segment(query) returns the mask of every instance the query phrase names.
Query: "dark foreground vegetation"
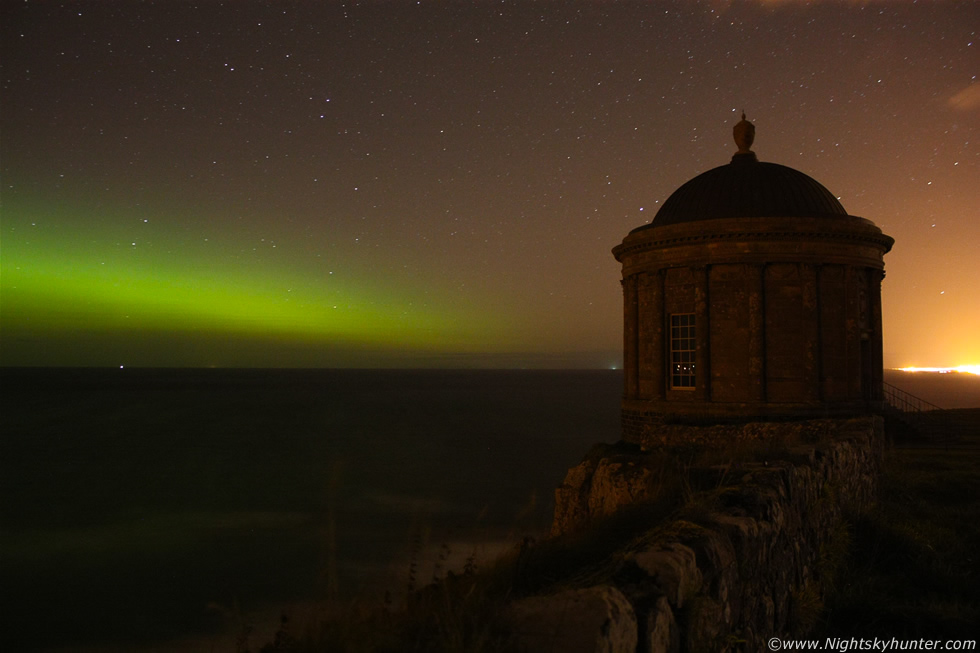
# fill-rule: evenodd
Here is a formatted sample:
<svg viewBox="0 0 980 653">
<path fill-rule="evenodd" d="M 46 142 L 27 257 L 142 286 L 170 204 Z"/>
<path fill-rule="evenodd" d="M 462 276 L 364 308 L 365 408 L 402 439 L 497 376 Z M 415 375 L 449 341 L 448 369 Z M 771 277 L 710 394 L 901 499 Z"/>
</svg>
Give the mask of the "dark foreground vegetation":
<svg viewBox="0 0 980 653">
<path fill-rule="evenodd" d="M 421 589 L 415 589 L 414 566 L 407 571 L 409 591 L 401 605 L 337 601 L 325 603 L 316 617 L 297 624 L 289 615 L 283 615 L 282 628 L 273 641 L 256 648 L 245 636 L 239 639 L 236 653 L 389 653 L 412 652 L 441 653 L 489 653 L 515 650 L 507 626 L 507 606 L 515 599 L 562 587 L 587 586 L 613 572 L 613 565 L 603 563 L 661 533 L 648 525 L 660 523 L 675 525 L 667 518 L 686 514 L 679 511 L 686 507 L 694 518 L 704 506 L 691 500 L 690 488 L 677 481 L 658 501 L 622 511 L 606 520 L 600 528 L 538 542 L 527 536 L 508 553 L 480 569 L 470 561 L 463 570 L 447 572 Z"/>
<path fill-rule="evenodd" d="M 324 604 L 316 616 L 292 619 L 285 617 L 274 640 L 257 647 L 244 630 L 235 653 L 319 653 L 324 652 L 377 653 L 404 651 L 481 653 L 514 649 L 506 628 L 506 607 L 512 599 L 561 587 L 588 586 L 612 572 L 613 565 L 603 563 L 663 533 L 661 529 L 695 525 L 712 510 L 712 490 L 696 471 L 720 463 L 736 467 L 740 461 L 787 455 L 801 442 L 773 442 L 734 447 L 730 450 L 673 451 L 664 457 L 664 482 L 659 500 L 623 511 L 594 529 L 537 543 L 527 538 L 495 563 L 479 570 L 472 562 L 456 573 L 448 572 L 419 591 L 413 569 L 408 571 L 409 594 L 400 606 L 338 601 Z M 819 637 L 975 638 L 980 616 L 980 600 L 977 545 L 980 533 L 980 429 L 969 428 L 955 442 L 937 446 L 930 443 L 902 442 L 887 452 L 878 508 L 868 514 L 852 516 L 825 562 L 824 599 L 815 597 L 805 624 Z M 724 480 L 715 478 L 707 484 L 719 490 Z M 976 426 L 977 414 L 959 416 Z"/>
<path fill-rule="evenodd" d="M 850 526 L 850 553 L 825 604 L 827 609 L 819 628 L 822 635 L 835 637 L 926 638 L 976 638 L 980 621 L 980 431 L 980 410 L 959 410 L 945 417 L 956 420 L 955 436 L 948 442 L 931 443 L 912 440 L 900 442 L 887 453 L 878 506 L 872 513 L 852 518 Z"/>
</svg>

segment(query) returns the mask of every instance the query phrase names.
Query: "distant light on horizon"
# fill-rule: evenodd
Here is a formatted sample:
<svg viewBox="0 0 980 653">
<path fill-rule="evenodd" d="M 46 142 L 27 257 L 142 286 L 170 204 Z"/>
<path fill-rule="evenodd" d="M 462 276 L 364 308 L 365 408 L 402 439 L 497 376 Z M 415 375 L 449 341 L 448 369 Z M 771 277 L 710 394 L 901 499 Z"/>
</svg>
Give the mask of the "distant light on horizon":
<svg viewBox="0 0 980 653">
<path fill-rule="evenodd" d="M 909 367 L 899 368 L 900 371 L 909 372 L 922 372 L 945 373 L 950 373 L 954 372 L 965 373 L 980 375 L 980 365 L 962 365 L 955 367 Z"/>
<path fill-rule="evenodd" d="M 3 214 L 0 224 L 0 366 L 246 367 L 517 366 L 527 357 L 537 366 L 623 366 L 596 356 L 623 351 L 623 297 L 612 247 L 655 215 L 686 181 L 730 162 L 741 101 L 758 130 L 758 159 L 796 169 L 896 240 L 881 290 L 883 366 L 980 361 L 980 303 L 975 301 L 977 206 L 976 118 L 980 115 L 980 84 L 976 84 L 976 2 L 883 2 L 872 12 L 861 2 L 725 2 L 724 21 L 713 3 L 589 2 L 553 3 L 546 12 L 534 3 L 447 2 L 275 3 L 241 0 L 230 13 L 219 3 L 0 2 L 0 59 L 4 66 L 0 150 Z"/>
</svg>

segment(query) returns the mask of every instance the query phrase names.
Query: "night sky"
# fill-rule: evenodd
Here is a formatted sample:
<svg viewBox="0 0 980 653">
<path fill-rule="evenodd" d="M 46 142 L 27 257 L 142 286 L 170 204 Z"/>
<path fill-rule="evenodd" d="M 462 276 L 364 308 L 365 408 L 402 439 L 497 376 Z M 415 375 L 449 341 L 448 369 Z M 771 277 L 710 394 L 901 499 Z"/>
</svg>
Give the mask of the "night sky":
<svg viewBox="0 0 980 653">
<path fill-rule="evenodd" d="M 631 229 L 649 221 L 672 191 L 696 174 L 728 162 L 735 149 L 730 130 L 744 110 L 757 129 L 754 148 L 760 159 L 797 168 L 829 187 L 851 214 L 871 219 L 895 240 L 883 287 L 885 367 L 980 364 L 980 209 L 980 3 L 931 1 L 557 2 L 30 2 L 2 0 L 0 142 L 2 218 L 0 225 L 0 361 L 3 365 L 612 367 L 621 362 L 622 308 L 619 266 L 609 252 Z"/>
</svg>

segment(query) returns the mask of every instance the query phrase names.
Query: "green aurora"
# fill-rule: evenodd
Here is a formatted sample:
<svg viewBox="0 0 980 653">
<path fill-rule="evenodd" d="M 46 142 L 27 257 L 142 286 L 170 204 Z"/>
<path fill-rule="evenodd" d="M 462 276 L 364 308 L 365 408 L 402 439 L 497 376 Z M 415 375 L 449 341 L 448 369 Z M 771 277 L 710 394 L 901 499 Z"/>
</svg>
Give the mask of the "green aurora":
<svg viewBox="0 0 980 653">
<path fill-rule="evenodd" d="M 976 297 L 980 110 L 975 2 L 838 2 L 650 3 L 483 3 L 135 3 L 84 1 L 69 3 L 7 2 L 0 7 L 0 366 L 463 367 L 609 368 L 622 361 L 622 271 L 609 251 L 631 230 L 652 220 L 662 202 L 689 179 L 731 159 L 731 129 L 743 109 L 758 129 L 754 148 L 761 160 L 797 168 L 831 190 L 851 214 L 872 220 L 897 242 L 887 259 L 882 301 L 885 367 L 954 367 L 980 363 L 980 304 Z"/>
<path fill-rule="evenodd" d="M 272 366 L 347 364 L 344 352 L 382 351 L 390 363 L 393 351 L 414 353 L 492 352 L 485 342 L 501 343 L 499 321 L 425 298 L 432 291 L 422 291 L 401 280 L 391 279 L 383 286 L 332 272 L 330 261 L 303 255 L 294 245 L 269 243 L 263 252 L 239 239 L 222 236 L 182 240 L 155 226 L 165 220 L 100 215 L 94 210 L 72 210 L 38 203 L 33 206 L 4 206 L 4 236 L 0 246 L 0 331 L 3 335 L 3 364 L 19 364 L 19 346 L 34 340 L 50 341 L 49 364 L 105 364 L 107 354 L 120 364 L 163 366 L 184 364 L 210 356 L 212 366 L 236 365 L 244 349 L 269 350 L 261 363 Z M 155 341 L 173 343 L 161 349 Z"/>
</svg>

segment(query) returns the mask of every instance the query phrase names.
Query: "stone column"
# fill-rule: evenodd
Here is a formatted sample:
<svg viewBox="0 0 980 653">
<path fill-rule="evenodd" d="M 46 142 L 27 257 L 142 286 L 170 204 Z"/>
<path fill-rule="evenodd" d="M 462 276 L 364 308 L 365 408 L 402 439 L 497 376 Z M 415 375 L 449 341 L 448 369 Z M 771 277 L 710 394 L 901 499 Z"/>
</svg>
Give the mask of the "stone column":
<svg viewBox="0 0 980 653">
<path fill-rule="evenodd" d="M 696 358 L 696 384 L 695 395 L 699 400 L 711 401 L 710 337 L 710 311 L 709 282 L 710 266 L 705 265 L 692 268 L 695 282 L 695 298 L 696 334 L 697 349 Z"/>
<path fill-rule="evenodd" d="M 765 364 L 766 360 L 765 341 L 766 308 L 765 303 L 765 263 L 749 269 L 754 271 L 748 283 L 749 291 L 749 377 L 752 388 L 750 395 L 751 399 L 763 402 L 767 400 L 765 387 L 766 373 Z"/>
<path fill-rule="evenodd" d="M 818 296 L 821 346 L 820 368 L 821 372 L 821 399 L 830 402 L 839 402 L 849 397 L 847 375 L 848 356 L 847 347 L 847 335 L 848 331 L 846 306 L 847 302 L 846 272 L 844 266 L 837 264 L 825 264 L 820 267 Z"/>
<path fill-rule="evenodd" d="M 820 387 L 821 380 L 819 363 L 820 351 L 819 347 L 820 333 L 817 284 L 817 269 L 813 264 L 801 263 L 799 267 L 800 273 L 801 305 L 804 329 L 803 340 L 803 371 L 804 399 L 814 401 L 820 398 Z"/>
<path fill-rule="evenodd" d="M 663 352 L 664 348 L 664 320 L 663 275 L 661 270 L 654 273 L 643 273 L 639 275 L 638 290 L 639 317 L 637 354 L 638 360 L 638 396 L 642 398 L 662 398 L 664 394 Z"/>
<path fill-rule="evenodd" d="M 860 327 L 861 315 L 860 302 L 862 281 L 861 274 L 862 270 L 848 264 L 844 271 L 845 301 L 844 309 L 845 325 L 845 340 L 844 344 L 846 352 L 845 378 L 847 385 L 847 400 L 862 399 L 861 364 L 861 338 Z"/>
<path fill-rule="evenodd" d="M 880 402 L 883 398 L 883 350 L 881 296 L 881 285 L 885 275 L 883 270 L 870 269 L 870 276 L 869 300 L 871 311 L 870 321 L 871 335 L 872 372 L 873 400 Z"/>
<path fill-rule="evenodd" d="M 826 401 L 824 361 L 824 349 L 826 336 L 823 324 L 823 279 L 824 265 L 816 265 L 815 270 L 815 316 L 817 331 L 816 350 L 816 372 L 817 398 L 821 403 Z"/>
<path fill-rule="evenodd" d="M 637 367 L 638 361 L 637 351 L 638 307 L 636 275 L 631 275 L 621 280 L 624 298 L 624 343 L 623 347 L 624 363 L 624 397 L 631 399 L 637 396 L 638 371 Z"/>
<path fill-rule="evenodd" d="M 667 367 L 665 359 L 666 353 L 666 342 L 665 325 L 666 321 L 665 306 L 665 270 L 659 269 L 652 279 L 655 292 L 654 300 L 651 304 L 651 323 L 653 327 L 649 357 L 649 367 L 651 371 L 651 396 L 658 399 L 664 399 L 666 395 L 666 383 Z"/>
</svg>

